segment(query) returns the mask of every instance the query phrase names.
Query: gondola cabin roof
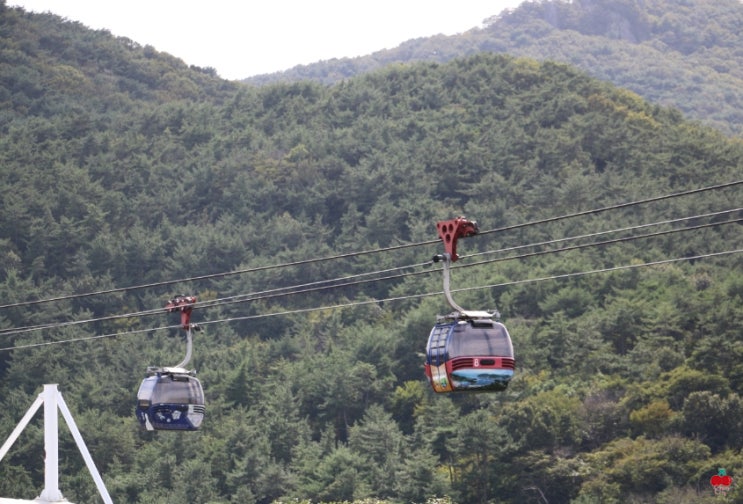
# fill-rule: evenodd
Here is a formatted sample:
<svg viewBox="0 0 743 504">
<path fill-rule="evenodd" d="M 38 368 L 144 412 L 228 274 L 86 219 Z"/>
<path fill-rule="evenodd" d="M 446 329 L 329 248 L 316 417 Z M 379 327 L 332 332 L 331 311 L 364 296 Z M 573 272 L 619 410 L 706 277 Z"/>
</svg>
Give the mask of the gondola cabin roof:
<svg viewBox="0 0 743 504">
<path fill-rule="evenodd" d="M 453 312 L 447 315 L 436 317 L 440 320 L 460 320 L 483 319 L 492 319 L 498 317 L 498 312 L 494 312 L 469 310 L 462 310 Z"/>
</svg>

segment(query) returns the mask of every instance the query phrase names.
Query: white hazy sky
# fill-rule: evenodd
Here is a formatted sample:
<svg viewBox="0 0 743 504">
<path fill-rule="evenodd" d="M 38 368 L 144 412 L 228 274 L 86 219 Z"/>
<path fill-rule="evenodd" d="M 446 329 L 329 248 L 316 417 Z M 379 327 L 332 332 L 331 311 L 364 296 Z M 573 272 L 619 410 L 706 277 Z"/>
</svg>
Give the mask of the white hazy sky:
<svg viewBox="0 0 743 504">
<path fill-rule="evenodd" d="M 72 21 L 78 21 L 92 29 L 107 29 L 114 35 L 129 38 L 142 45 L 148 45 L 182 59 L 186 64 L 214 68 L 221 77 L 228 79 L 240 79 L 328 59 L 366 55 L 378 50 L 394 48 L 406 40 L 439 34 L 452 35 L 481 25 L 483 20 L 506 9 L 518 7 L 524 0 L 205 0 L 8 0 L 7 4 L 35 12 L 51 12 Z"/>
</svg>

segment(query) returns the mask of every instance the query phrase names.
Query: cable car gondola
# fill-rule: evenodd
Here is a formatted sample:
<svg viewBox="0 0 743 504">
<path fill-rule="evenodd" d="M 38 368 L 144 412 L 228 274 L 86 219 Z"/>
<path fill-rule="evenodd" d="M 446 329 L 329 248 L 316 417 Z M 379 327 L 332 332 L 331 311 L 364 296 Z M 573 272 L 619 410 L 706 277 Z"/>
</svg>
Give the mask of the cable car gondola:
<svg viewBox="0 0 743 504">
<path fill-rule="evenodd" d="M 202 424 L 205 412 L 205 404 L 203 391 L 200 381 L 190 372 L 182 368 L 153 368 L 148 370 L 149 376 L 142 381 L 137 396 L 137 407 L 136 414 L 141 426 L 145 430 L 197 430 Z"/>
<path fill-rule="evenodd" d="M 196 298 L 192 296 L 179 296 L 167 303 L 166 308 L 169 312 L 180 311 L 182 326 L 187 332 L 187 352 L 183 361 L 175 367 L 148 367 L 147 376 L 142 382 L 137 394 L 136 416 L 143 430 L 180 430 L 193 431 L 199 429 L 203 421 L 205 413 L 205 404 L 203 388 L 194 371 L 185 369 L 186 364 L 190 361 L 192 353 L 192 330 L 199 327 L 190 323 L 190 313 Z"/>
<path fill-rule="evenodd" d="M 458 258 L 456 254 L 456 242 L 458 238 L 478 234 L 477 224 L 461 217 L 453 220 L 438 223 L 439 234 L 446 246 L 446 253 L 434 257 L 434 262 L 443 261 L 444 283 L 444 292 L 449 303 L 456 311 L 438 319 L 430 333 L 426 350 L 425 375 L 436 393 L 502 391 L 506 389 L 514 374 L 515 362 L 511 339 L 506 327 L 497 320 L 497 312 L 477 311 L 466 311 L 456 304 L 451 296 L 449 277 L 450 263 Z"/>
<path fill-rule="evenodd" d="M 466 312 L 453 314 L 436 323 L 429 336 L 426 355 L 425 374 L 435 392 L 474 391 L 501 391 L 506 389 L 514 373 L 515 365 L 511 340 L 506 327 L 488 316 L 477 318 L 467 317 Z"/>
</svg>

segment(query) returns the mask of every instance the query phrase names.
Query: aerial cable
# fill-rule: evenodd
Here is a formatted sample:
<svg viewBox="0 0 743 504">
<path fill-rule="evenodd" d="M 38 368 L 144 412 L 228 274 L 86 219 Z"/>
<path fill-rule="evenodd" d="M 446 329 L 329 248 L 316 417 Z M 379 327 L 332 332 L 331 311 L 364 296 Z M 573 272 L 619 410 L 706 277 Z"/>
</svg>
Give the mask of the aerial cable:
<svg viewBox="0 0 743 504">
<path fill-rule="evenodd" d="M 376 278 L 361 280 L 352 280 L 360 275 L 320 281 L 254 293 L 222 298 L 218 300 L 208 301 L 197 307 L 202 308 L 253 301 L 306 293 L 333 288 L 353 286 L 371 282 L 394 279 L 431 273 L 431 270 L 408 272 Z M 682 228 L 677 228 L 639 235 L 628 236 L 614 239 L 534 252 L 511 256 L 501 257 L 462 265 L 457 267 L 466 267 L 475 266 L 510 260 L 522 259 L 537 256 L 606 245 L 682 232 L 692 231 L 710 227 L 714 227 L 743 221 L 743 217 L 721 222 L 708 223 Z M 715 216 L 742 210 L 742 208 L 670 220 L 649 224 L 577 236 L 494 251 L 466 255 L 461 257 L 467 258 L 479 255 L 513 250 L 528 247 L 535 247 L 567 240 L 581 239 L 606 234 L 637 229 L 709 216 Z M 398 267 L 365 274 L 370 275 L 423 266 L 430 265 L 430 262 Z M 351 280 L 343 283 L 330 283 L 344 280 Z"/>
<path fill-rule="evenodd" d="M 458 267 L 468 267 L 504 261 L 508 260 L 523 259 L 547 254 L 558 253 L 592 247 L 597 247 L 612 244 L 666 235 L 675 233 L 691 231 L 728 224 L 743 222 L 743 217 L 739 218 L 733 219 L 722 222 L 715 222 L 680 228 L 658 231 L 641 235 L 636 235 L 589 243 L 567 246 L 562 248 L 531 252 L 513 256 L 508 256 L 477 262 L 464 264 Z M 472 254 L 468 256 L 461 257 L 470 257 L 479 254 Z M 538 246 L 538 244 L 530 245 L 531 246 Z M 690 217 L 686 219 L 691 219 L 696 217 Z M 515 248 L 523 248 L 521 246 Z"/>
<path fill-rule="evenodd" d="M 360 285 L 364 283 L 395 279 L 423 274 L 429 274 L 432 270 L 423 270 L 403 273 L 364 280 L 356 280 L 330 284 L 330 282 L 340 282 L 363 276 L 363 274 L 336 279 L 326 280 L 250 294 L 223 298 L 219 301 L 215 300 L 213 306 L 268 299 L 290 295 L 303 294 L 319 290 Z M 467 264 L 463 264 L 458 267 L 467 267 L 488 264 L 501 261 L 522 259 L 536 256 L 563 252 L 624 242 L 682 232 L 693 231 L 705 228 L 719 226 L 743 221 L 742 217 L 721 222 L 714 222 L 681 228 L 658 231 L 641 235 L 635 235 L 553 249 L 532 252 L 519 255 L 502 257 Z M 567 240 L 573 240 L 613 233 L 627 231 L 688 220 L 721 215 L 743 210 L 743 207 L 730 210 L 722 211 L 669 220 L 583 235 L 488 252 L 467 255 L 462 257 L 473 257 L 481 254 L 507 251 L 527 247 L 535 247 Z M 431 263 L 422 263 L 368 273 L 365 275 L 372 275 L 427 265 Z M 200 307 L 209 307 L 208 301 Z"/>
<path fill-rule="evenodd" d="M 261 266 L 211 274 L 207 274 L 179 279 L 148 283 L 133 286 L 105 289 L 92 292 L 65 295 L 37 300 L 23 301 L 0 305 L 0 309 L 18 307 L 95 296 L 170 285 L 201 280 L 220 278 L 247 273 L 251 273 L 296 266 L 301 266 L 326 261 L 349 258 L 378 253 L 398 250 L 436 243 L 438 239 L 424 242 L 403 244 L 370 250 L 352 252 L 317 258 L 313 258 L 278 264 Z"/>
<path fill-rule="evenodd" d="M 696 194 L 707 191 L 731 187 L 736 185 L 743 184 L 743 180 L 736 181 L 700 188 L 674 193 L 658 196 L 636 201 L 616 204 L 596 209 L 587 210 L 565 215 L 536 220 L 514 225 L 510 225 L 485 231 L 481 231 L 477 234 L 481 235 L 509 231 L 535 225 L 549 223 L 571 218 L 601 213 L 607 211 L 620 209 L 642 204 L 660 201 L 688 195 Z"/>
<path fill-rule="evenodd" d="M 135 329 L 117 333 L 81 337 L 62 340 L 26 344 L 13 347 L 0 348 L 0 351 L 5 351 L 17 349 L 35 348 L 54 345 L 97 340 L 106 339 L 119 336 L 137 334 L 156 331 L 165 329 L 180 328 L 180 325 L 174 326 L 165 326 L 153 328 L 139 329 Z"/>
<path fill-rule="evenodd" d="M 327 280 L 255 293 L 223 298 L 212 302 L 208 301 L 198 307 L 203 308 L 213 306 L 220 306 L 306 293 L 333 288 L 353 286 L 376 281 L 389 280 L 431 273 L 430 270 L 415 271 L 369 279 L 349 281 L 330 285 L 321 285 L 331 282 L 339 282 L 343 280 L 355 278 L 354 276 L 339 279 Z M 454 268 L 476 266 L 511 260 L 518 260 L 538 256 L 607 245 L 682 232 L 693 231 L 709 227 L 714 227 L 743 221 L 743 217 L 726 221 L 702 224 L 681 228 L 677 228 L 638 235 L 629 236 L 596 242 L 574 245 L 561 248 L 538 251 L 463 264 Z M 566 238 L 494 251 L 463 255 L 462 259 L 479 255 L 507 251 L 529 247 L 535 247 L 567 240 L 573 240 L 630 230 L 673 222 L 700 218 L 705 216 L 694 216 L 631 227 Z M 404 266 L 371 273 L 373 274 L 411 268 L 423 265 L 427 265 L 431 263 L 424 263 L 408 266 Z M 719 215 L 736 211 L 743 210 L 741 208 L 720 212 L 716 212 L 706 215 Z"/>
<path fill-rule="evenodd" d="M 58 322 L 53 322 L 17 328 L 10 328 L 0 329 L 0 336 L 16 334 L 46 329 L 61 328 L 78 325 L 114 320 L 125 318 L 134 318 L 151 315 L 159 314 L 163 311 L 160 309 L 151 309 L 149 310 L 117 315 L 112 315 L 86 319 Z"/>
<path fill-rule="evenodd" d="M 356 278 L 423 266 L 427 266 L 429 262 L 403 266 L 332 279 L 322 280 L 310 283 L 277 288 L 249 294 L 244 294 L 213 300 L 209 300 L 193 303 L 193 309 L 200 309 L 272 298 L 298 294 L 333 288 L 337 288 L 390 279 L 402 278 L 412 273 L 401 274 L 356 281 L 347 281 Z M 41 324 L 16 328 L 10 328 L 0 329 L 0 336 L 17 334 L 45 329 L 60 328 L 91 323 L 161 314 L 163 310 L 161 308 L 131 313 L 106 316 L 89 319 Z M 337 283 L 345 280 L 345 283 Z"/>
<path fill-rule="evenodd" d="M 0 305 L 0 309 L 17 307 L 110 294 L 196 281 L 270 270 L 294 266 L 298 266 L 327 261 L 355 257 L 440 243 L 438 239 L 434 239 L 420 242 L 404 244 L 369 250 L 345 253 L 332 256 L 306 259 L 292 262 L 241 269 L 225 272 L 209 274 L 124 287 L 106 289 L 85 293 L 71 294 L 36 300 L 22 301 Z M 504 232 L 531 226 L 554 222 L 571 218 L 595 214 L 618 209 L 715 190 L 727 188 L 743 184 L 743 179 L 730 182 L 638 200 L 552 217 L 530 221 L 479 232 L 480 235 Z"/>
<path fill-rule="evenodd" d="M 396 275 L 360 280 L 348 281 L 361 277 L 377 275 L 424 266 L 428 266 L 430 262 L 424 262 L 410 265 L 401 266 L 370 272 L 362 273 L 331 279 L 320 280 L 303 284 L 282 287 L 246 294 L 242 294 L 204 301 L 196 304 L 194 308 L 208 308 L 214 306 L 220 306 L 251 301 L 315 291 L 356 285 L 383 280 L 399 278 L 413 274 L 409 272 Z"/>
<path fill-rule="evenodd" d="M 743 211 L 743 207 L 684 217 L 636 225 L 615 229 L 602 231 L 580 235 L 566 237 L 528 244 L 509 247 L 491 251 L 485 251 L 462 255 L 463 258 L 468 258 L 476 256 L 497 253 L 509 252 L 522 249 L 552 245 L 563 242 L 596 237 L 607 234 L 611 234 L 630 231 L 667 224 L 673 224 L 689 220 L 713 217 L 719 216 L 736 212 Z M 718 224 L 724 224 L 728 222 L 722 222 Z M 694 228 L 684 228 L 688 230 Z"/>
<path fill-rule="evenodd" d="M 536 283 L 544 281 L 559 280 L 596 274 L 635 269 L 642 267 L 648 267 L 687 261 L 692 261 L 734 254 L 743 252 L 743 249 L 734 249 L 726 251 L 708 253 L 669 259 L 658 260 L 645 263 L 616 266 L 585 271 L 560 274 L 530 279 L 525 279 L 474 287 L 468 287 L 452 289 L 452 292 L 462 292 L 474 290 L 497 288 L 507 287 L 532 283 Z"/>
<path fill-rule="evenodd" d="M 278 288 L 249 294 L 244 294 L 194 303 L 194 309 L 208 308 L 307 293 L 322 290 L 360 285 L 366 283 L 388 280 L 431 273 L 432 270 L 415 271 L 361 280 L 353 280 L 357 278 L 429 265 L 431 263 L 421 263 L 343 277 Z M 569 246 L 561 248 L 544 250 L 461 264 L 456 268 L 477 266 L 511 260 L 517 260 L 550 254 L 606 245 L 682 232 L 690 231 L 743 221 L 743 217 L 722 222 L 715 222 L 655 232 Z M 743 210 L 743 208 L 734 209 L 674 219 L 588 234 L 507 248 L 499 250 L 471 254 L 461 257 L 468 258 L 476 256 L 541 246 L 572 240 L 640 229 L 648 227 L 694 219 L 723 215 Z M 18 328 L 0 329 L 0 336 L 53 328 L 58 328 L 117 319 L 142 317 L 161 313 L 160 308 L 135 313 L 114 315 L 91 319 L 43 324 Z"/>
<path fill-rule="evenodd" d="M 460 292 L 508 287 L 518 285 L 566 279 L 590 275 L 642 268 L 687 261 L 693 261 L 741 253 L 743 249 L 734 249 L 729 251 L 716 252 L 676 258 L 660 260 L 645 263 L 624 265 L 585 271 L 560 274 L 535 278 L 518 280 L 494 284 L 453 289 L 452 292 Z M 297 309 L 271 313 L 219 319 L 211 321 L 200 322 L 198 326 L 206 326 L 221 323 L 226 323 L 279 316 L 285 316 L 325 310 L 343 309 L 352 307 L 436 296 L 441 296 L 443 291 L 360 301 L 356 301 L 334 305 L 319 307 Z M 0 352 L 41 347 L 117 337 L 166 329 L 180 328 L 180 325 L 141 329 L 103 335 L 88 336 L 63 340 L 25 344 L 12 347 L 0 348 Z"/>
<path fill-rule="evenodd" d="M 354 278 L 390 272 L 429 264 L 422 263 L 344 277 L 319 281 L 306 284 L 285 287 L 254 293 L 207 301 L 195 304 L 196 309 L 293 295 L 327 289 L 358 285 L 371 282 L 394 279 L 422 274 L 429 274 L 430 270 L 426 271 L 412 272 L 358 281 L 349 281 Z M 683 232 L 730 223 L 737 222 L 743 219 L 704 224 L 691 227 L 681 228 L 615 239 L 535 252 L 460 265 L 459 267 L 469 267 L 509 260 L 522 259 L 536 256 L 616 243 L 678 232 Z M 84 320 L 52 323 L 25 327 L 0 330 L 0 335 L 14 334 L 50 328 L 56 328 L 115 319 L 140 317 L 148 315 L 159 314 L 161 310 L 157 309 L 127 314 L 123 314 Z M 641 228 L 650 226 L 735 212 L 741 209 L 722 211 L 618 229 L 538 243 L 494 251 L 471 254 L 466 257 L 545 245 L 564 241 Z"/>
<path fill-rule="evenodd" d="M 53 322 L 31 326 L 27 326 L 18 328 L 10 328 L 0 329 L 0 336 L 53 328 L 60 328 L 84 324 L 115 320 L 125 318 L 134 318 L 162 313 L 162 309 L 152 309 L 125 314 L 104 316 L 95 318 L 60 322 Z"/>
</svg>

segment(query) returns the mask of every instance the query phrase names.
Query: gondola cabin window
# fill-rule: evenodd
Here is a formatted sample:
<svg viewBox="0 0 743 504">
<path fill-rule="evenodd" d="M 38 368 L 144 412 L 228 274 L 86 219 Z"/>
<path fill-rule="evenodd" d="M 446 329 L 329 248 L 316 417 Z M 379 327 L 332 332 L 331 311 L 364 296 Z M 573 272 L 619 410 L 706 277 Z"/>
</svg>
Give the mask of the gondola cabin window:
<svg viewBox="0 0 743 504">
<path fill-rule="evenodd" d="M 512 356 L 513 352 L 511 342 L 504 326 L 498 323 L 490 321 L 472 321 L 471 325 L 466 322 L 460 322 L 453 328 L 451 338 L 448 357 L 453 358 L 463 356 Z"/>
<path fill-rule="evenodd" d="M 198 382 L 194 379 L 188 380 L 183 380 L 176 377 L 171 377 L 171 380 L 166 387 L 159 387 L 153 397 L 153 402 L 160 403 L 169 403 L 176 404 L 181 403 L 185 404 L 194 403 L 198 404 L 204 402 L 203 398 L 203 394 L 199 387 L 196 386 Z"/>
</svg>

